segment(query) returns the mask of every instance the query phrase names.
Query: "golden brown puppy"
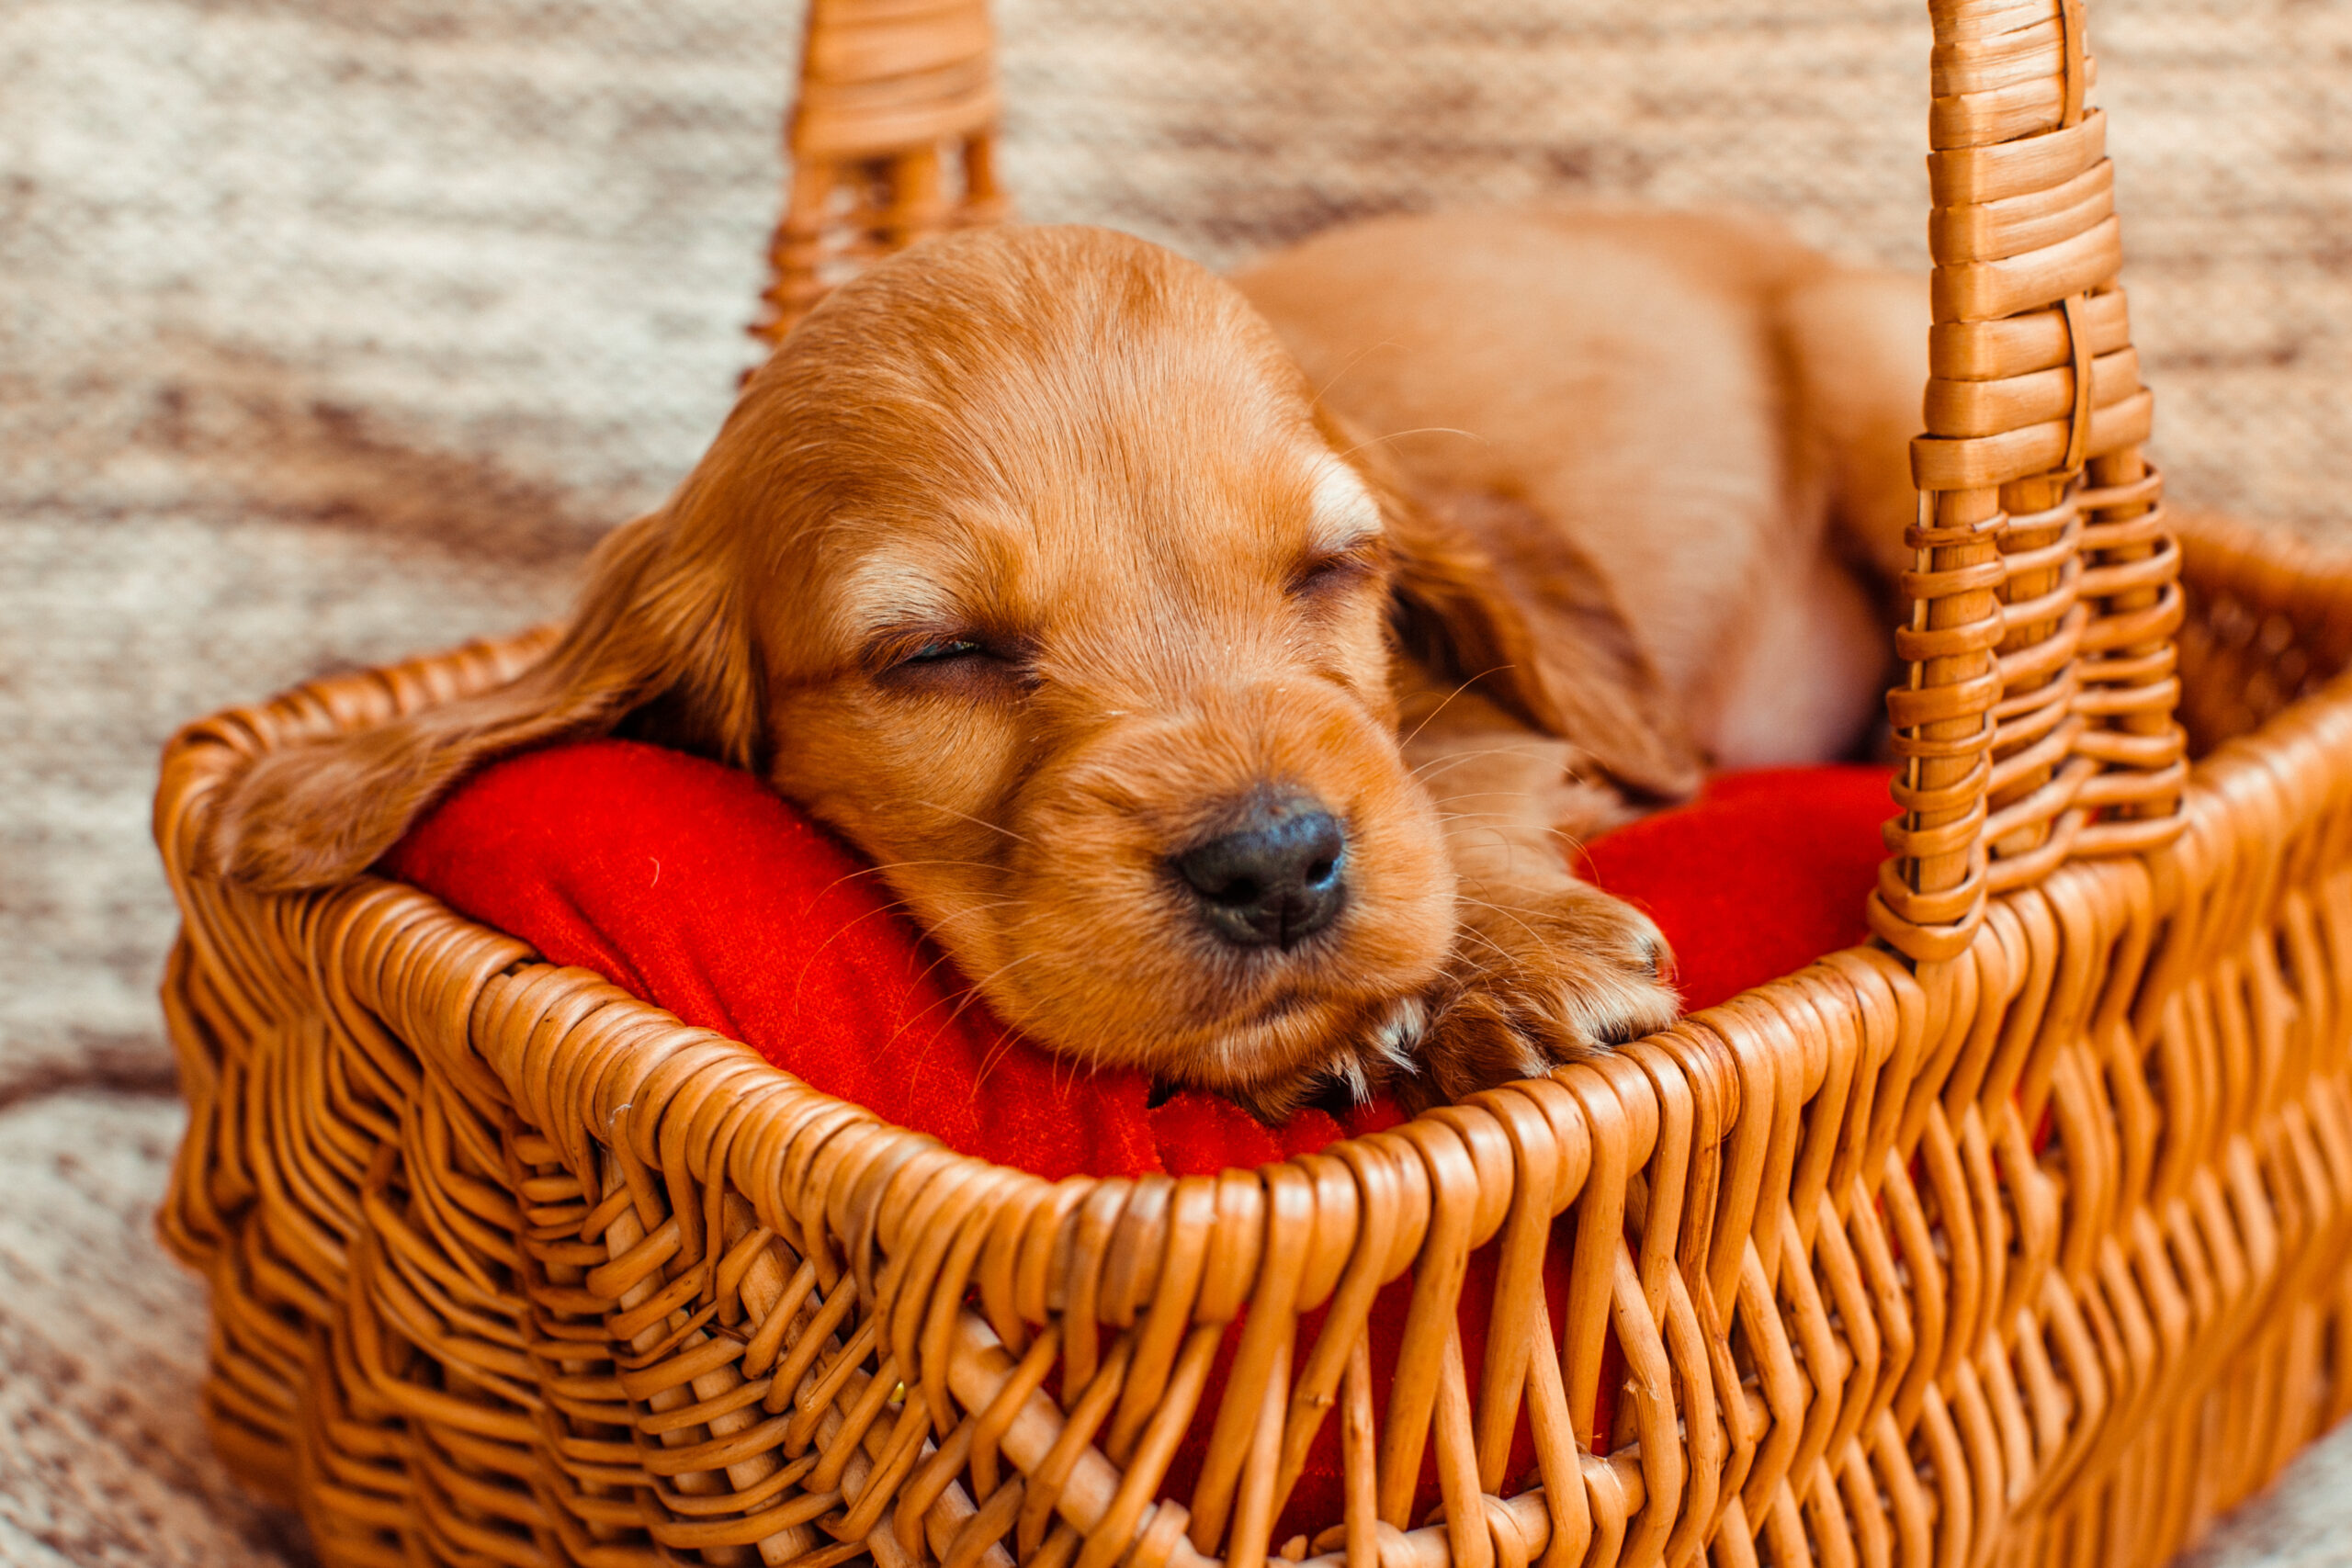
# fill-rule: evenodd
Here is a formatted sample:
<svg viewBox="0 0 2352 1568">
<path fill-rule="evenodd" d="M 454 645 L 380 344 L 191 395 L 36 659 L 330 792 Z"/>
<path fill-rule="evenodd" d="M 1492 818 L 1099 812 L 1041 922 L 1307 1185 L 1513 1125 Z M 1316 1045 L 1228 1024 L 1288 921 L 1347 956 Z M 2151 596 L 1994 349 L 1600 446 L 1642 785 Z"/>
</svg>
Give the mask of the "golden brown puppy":
<svg viewBox="0 0 2352 1568">
<path fill-rule="evenodd" d="M 1528 302 L 1449 298 L 1431 233 L 1406 223 L 1364 250 L 1335 237 L 1243 280 L 1291 344 L 1232 287 L 1160 248 L 1100 230 L 1005 228 L 927 242 L 834 293 L 754 377 L 712 447 L 667 505 L 605 541 L 578 615 L 545 661 L 503 689 L 339 741 L 271 755 L 233 784 L 214 818 L 213 860 L 225 874 L 266 889 L 321 886 L 361 871 L 461 774 L 492 756 L 560 737 L 625 730 L 750 767 L 861 848 L 1000 1014 L 1057 1050 L 1228 1092 L 1271 1116 L 1324 1083 L 1453 1096 L 1664 1025 L 1676 1011 L 1649 921 L 1569 875 L 1557 835 L 1688 791 L 1741 687 L 1718 672 L 1755 581 L 1736 563 L 1655 636 L 1630 630 L 1621 603 L 1673 614 L 1674 527 L 1761 570 L 1802 534 L 1818 544 L 1841 435 L 1806 388 L 1794 273 L 1705 259 L 1704 239 L 1660 229 L 1689 255 L 1690 279 L 1637 265 L 1639 288 L 1707 296 L 1690 344 L 1628 370 L 1647 409 L 1616 409 L 1622 426 L 1689 423 L 1679 439 L 1621 431 L 1587 447 L 1552 442 L 1541 412 L 1564 385 L 1589 385 L 1560 416 L 1580 422 L 1615 395 L 1608 370 L 1565 374 L 1582 340 L 1530 352 Z M 1598 509 L 1574 472 L 1632 439 L 1672 463 L 1648 479 L 1613 459 Z M 1383 435 L 1433 422 L 1480 429 L 1472 457 Z M 1658 383 L 1713 367 L 1708 401 Z M 1596 562 L 1627 537 L 1643 565 Z M 1460 306 L 1459 363 L 1438 321 Z"/>
</svg>

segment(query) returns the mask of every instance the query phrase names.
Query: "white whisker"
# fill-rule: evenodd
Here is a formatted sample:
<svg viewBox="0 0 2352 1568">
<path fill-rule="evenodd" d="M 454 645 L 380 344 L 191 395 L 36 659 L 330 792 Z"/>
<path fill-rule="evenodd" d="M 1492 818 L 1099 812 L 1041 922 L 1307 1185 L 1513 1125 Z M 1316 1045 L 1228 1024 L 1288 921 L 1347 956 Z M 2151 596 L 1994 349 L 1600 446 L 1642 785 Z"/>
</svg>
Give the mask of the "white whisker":
<svg viewBox="0 0 2352 1568">
<path fill-rule="evenodd" d="M 1464 679 L 1417 724 L 1412 731 L 1399 739 L 1400 750 L 1410 745 L 1426 726 L 1439 716 L 1453 700 L 1478 682 L 1491 675 L 1508 672 L 1517 668 L 1516 664 L 1505 663 L 1479 672 Z"/>
<path fill-rule="evenodd" d="M 1430 426 L 1396 431 L 1381 435 L 1368 438 L 1340 454 L 1342 457 L 1350 457 L 1365 447 L 1382 445 L 1408 436 L 1424 434 L 1445 434 L 1462 436 L 1484 445 L 1489 445 L 1487 439 L 1471 431 L 1453 427 Z"/>
<path fill-rule="evenodd" d="M 912 804 L 950 816 L 1003 835 L 1022 844 L 1034 846 L 1028 838 L 999 824 L 988 821 L 950 807 L 929 801 L 917 800 Z"/>
</svg>

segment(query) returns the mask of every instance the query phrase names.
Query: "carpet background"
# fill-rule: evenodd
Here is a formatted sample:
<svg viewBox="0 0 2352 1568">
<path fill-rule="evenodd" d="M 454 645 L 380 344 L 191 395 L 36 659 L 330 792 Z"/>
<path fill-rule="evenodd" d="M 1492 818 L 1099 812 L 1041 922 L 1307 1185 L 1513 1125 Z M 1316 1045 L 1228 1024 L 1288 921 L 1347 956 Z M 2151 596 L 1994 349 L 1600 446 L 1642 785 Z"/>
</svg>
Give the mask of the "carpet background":
<svg viewBox="0 0 2352 1568">
<path fill-rule="evenodd" d="M 241 1501 L 205 1453 L 193 1398 L 202 1362 L 202 1293 L 156 1251 L 146 1223 L 179 1122 L 153 993 L 173 918 L 144 827 L 156 747 L 183 718 L 309 677 L 554 614 L 594 534 L 661 497 L 714 430 L 751 348 L 742 336 L 782 180 L 777 134 L 801 18 L 794 0 L 12 0 L 0 9 L 0 1562 L 269 1564 L 300 1554 L 287 1524 Z M 1914 0 L 1001 0 L 1009 178 L 1027 217 L 1112 222 L 1224 265 L 1341 218 L 1402 207 L 1543 195 L 1757 207 L 1843 254 L 1923 265 L 1926 21 Z M 2125 220 L 2136 333 L 2160 400 L 2158 449 L 2179 497 L 2344 538 L 2352 520 L 2352 0 L 2097 0 L 2092 17 Z M 2209 1562 L 2352 1563 L 2352 1441 L 2339 1438 L 2208 1544 Z"/>
</svg>

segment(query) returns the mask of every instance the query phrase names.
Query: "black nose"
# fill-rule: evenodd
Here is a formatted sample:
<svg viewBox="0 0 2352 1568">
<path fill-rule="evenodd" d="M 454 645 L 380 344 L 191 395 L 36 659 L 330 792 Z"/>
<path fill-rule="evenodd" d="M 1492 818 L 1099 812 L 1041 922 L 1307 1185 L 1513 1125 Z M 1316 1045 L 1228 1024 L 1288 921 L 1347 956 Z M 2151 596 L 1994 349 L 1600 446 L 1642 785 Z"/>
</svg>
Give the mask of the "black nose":
<svg viewBox="0 0 2352 1568">
<path fill-rule="evenodd" d="M 1171 857 L 1173 868 L 1197 897 L 1206 922 L 1227 941 L 1242 946 L 1279 945 L 1287 948 L 1329 926 L 1345 905 L 1346 834 L 1340 821 L 1312 799 L 1288 796 L 1254 803 L 1238 827 Z"/>
</svg>

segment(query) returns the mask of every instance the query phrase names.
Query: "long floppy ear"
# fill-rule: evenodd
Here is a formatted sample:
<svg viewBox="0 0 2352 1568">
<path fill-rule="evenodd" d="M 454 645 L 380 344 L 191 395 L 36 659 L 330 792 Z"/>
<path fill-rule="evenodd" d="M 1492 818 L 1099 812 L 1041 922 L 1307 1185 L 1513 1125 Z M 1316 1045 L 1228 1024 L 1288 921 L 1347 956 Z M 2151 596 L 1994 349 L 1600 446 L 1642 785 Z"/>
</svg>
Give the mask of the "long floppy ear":
<svg viewBox="0 0 2352 1568">
<path fill-rule="evenodd" d="M 753 765 L 763 743 L 760 692 L 730 562 L 707 549 L 683 548 L 671 510 L 626 524 L 604 540 L 589 561 L 589 584 L 567 629 L 542 660 L 503 686 L 353 734 L 266 754 L 230 783 L 211 815 L 203 861 L 214 874 L 261 890 L 284 891 L 331 885 L 364 870 L 395 843 L 411 823 L 469 772 L 499 756 L 554 739 L 610 732 L 628 720 L 637 732 L 739 765 Z"/>
<path fill-rule="evenodd" d="M 1679 709 L 1627 625 L 1605 579 L 1566 536 L 1521 500 L 1496 494 L 1414 494 L 1378 450 L 1352 436 L 1337 416 L 1318 408 L 1317 420 L 1333 445 L 1362 475 L 1382 508 L 1393 572 L 1394 621 L 1404 650 L 1450 677 L 1470 684 L 1534 728 L 1571 742 L 1616 784 L 1639 795 L 1671 801 L 1696 792 L 1704 765 Z"/>
</svg>

